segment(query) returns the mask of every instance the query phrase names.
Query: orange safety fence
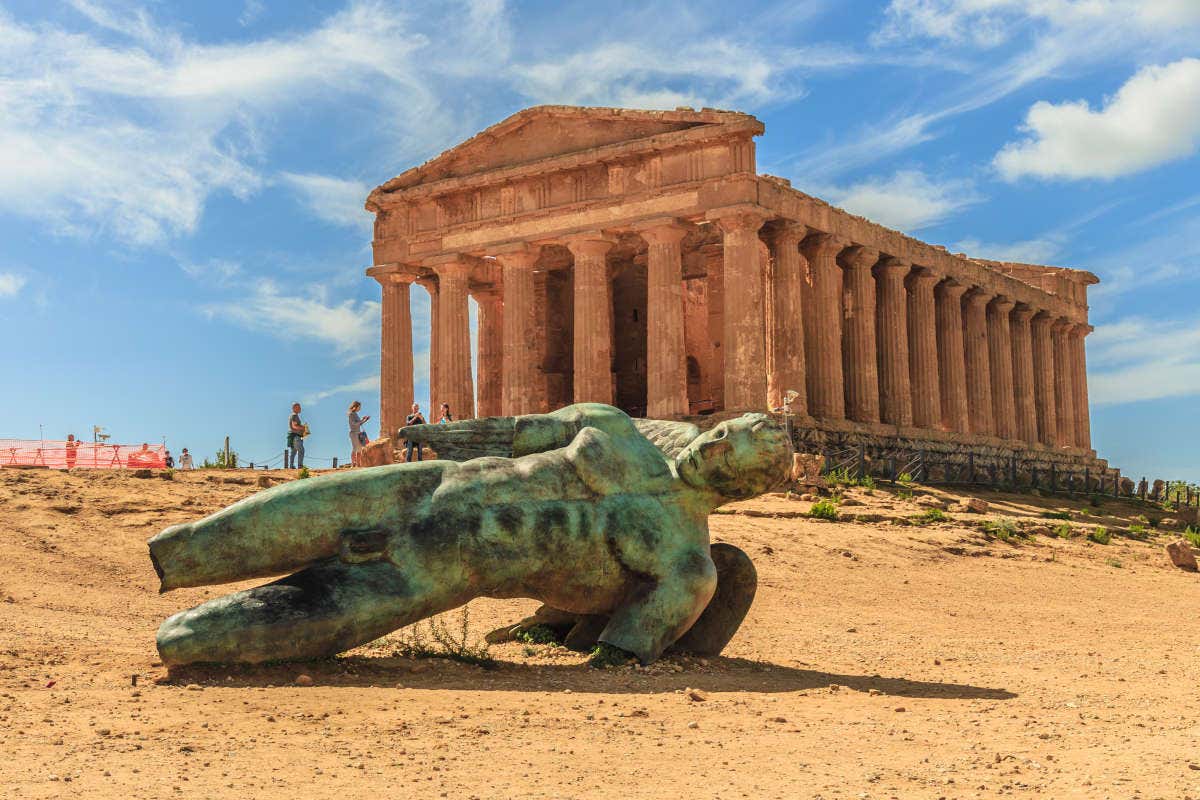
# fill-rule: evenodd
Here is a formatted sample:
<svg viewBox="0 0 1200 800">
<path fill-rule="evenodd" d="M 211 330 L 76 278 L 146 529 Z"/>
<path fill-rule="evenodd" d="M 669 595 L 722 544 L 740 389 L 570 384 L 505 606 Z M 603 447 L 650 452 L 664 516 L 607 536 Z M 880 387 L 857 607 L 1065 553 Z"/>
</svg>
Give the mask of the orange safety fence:
<svg viewBox="0 0 1200 800">
<path fill-rule="evenodd" d="M 0 439 L 0 467 L 44 467 L 56 469 L 83 468 L 95 469 L 148 468 L 164 468 L 166 447 L 162 445 L 131 445 L 84 442 L 22 440 Z"/>
</svg>

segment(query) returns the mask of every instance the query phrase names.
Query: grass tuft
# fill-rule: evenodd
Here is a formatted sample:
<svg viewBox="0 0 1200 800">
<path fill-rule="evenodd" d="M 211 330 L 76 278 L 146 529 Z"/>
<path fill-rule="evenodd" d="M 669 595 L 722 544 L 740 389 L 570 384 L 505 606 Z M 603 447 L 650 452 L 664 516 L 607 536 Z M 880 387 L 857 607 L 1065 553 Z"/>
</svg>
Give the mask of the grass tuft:
<svg viewBox="0 0 1200 800">
<path fill-rule="evenodd" d="M 942 510 L 937 508 L 931 508 L 922 514 L 910 518 L 912 523 L 918 525 L 926 525 L 934 523 L 950 521 L 950 517 Z"/>
<path fill-rule="evenodd" d="M 1046 519 L 1071 520 L 1072 518 L 1070 512 L 1065 510 L 1051 511 L 1050 510 L 1041 512 L 1040 516 Z"/>
<path fill-rule="evenodd" d="M 823 499 L 814 503 L 807 514 L 810 518 L 823 519 L 829 521 L 837 521 L 838 517 L 838 513 L 836 503 L 830 500 Z"/>
<path fill-rule="evenodd" d="M 1098 544 L 1106 545 L 1111 542 L 1111 535 L 1105 526 L 1101 526 L 1088 532 L 1088 538 L 1089 540 Z"/>
<path fill-rule="evenodd" d="M 1066 523 L 1062 523 L 1054 528 L 1054 535 L 1061 539 L 1069 539 L 1074 535 L 1074 531 L 1071 525 Z"/>
<path fill-rule="evenodd" d="M 464 605 L 459 616 L 457 630 L 451 630 L 444 620 L 436 616 L 421 623 L 414 624 L 401 639 L 396 653 L 411 658 L 444 658 L 489 669 L 498 666 L 495 658 L 490 655 L 489 646 L 485 641 L 472 642 L 468 609 Z"/>
<path fill-rule="evenodd" d="M 1002 541 L 1008 542 L 1023 536 L 1022 532 L 1010 518 L 984 522 L 981 528 L 987 536 L 996 538 Z"/>
<path fill-rule="evenodd" d="M 604 642 L 600 642 L 591 652 L 588 662 L 589 666 L 599 669 L 624 666 L 634 659 L 630 653 Z"/>
</svg>

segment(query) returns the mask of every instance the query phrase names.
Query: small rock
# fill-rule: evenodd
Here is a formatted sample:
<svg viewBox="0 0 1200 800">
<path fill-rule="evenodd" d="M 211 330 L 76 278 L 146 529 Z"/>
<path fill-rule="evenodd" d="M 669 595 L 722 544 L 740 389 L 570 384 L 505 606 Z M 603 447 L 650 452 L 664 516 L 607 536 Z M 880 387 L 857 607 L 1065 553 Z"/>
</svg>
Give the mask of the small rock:
<svg viewBox="0 0 1200 800">
<path fill-rule="evenodd" d="M 699 726 L 698 722 L 692 721 L 688 723 L 687 727 L 690 729 L 697 729 L 700 727 Z"/>
<path fill-rule="evenodd" d="M 921 495 L 915 499 L 914 503 L 919 506 L 929 508 L 936 508 L 940 510 L 945 510 L 946 504 L 938 498 L 931 495 Z"/>
<path fill-rule="evenodd" d="M 690 701 L 697 702 L 703 702 L 708 699 L 706 694 L 699 689 L 687 688 L 685 690 L 685 694 Z"/>
<path fill-rule="evenodd" d="M 843 507 L 864 506 L 863 502 L 852 497 L 843 497 L 838 504 Z"/>
<path fill-rule="evenodd" d="M 1196 558 L 1188 541 L 1183 539 L 1179 539 L 1167 545 L 1166 550 L 1171 561 L 1177 568 L 1195 572 L 1198 568 Z"/>
<path fill-rule="evenodd" d="M 203 687 L 198 684 L 193 683 L 185 685 L 185 690 L 192 691 L 202 691 Z"/>
<path fill-rule="evenodd" d="M 143 468 L 133 470 L 131 474 L 133 478 L 151 478 L 153 475 L 152 470 Z"/>
<path fill-rule="evenodd" d="M 1169 517 L 1159 519 L 1157 526 L 1160 529 L 1168 529 L 1173 530 L 1181 527 L 1179 520 Z"/>
<path fill-rule="evenodd" d="M 900 706 L 895 708 L 895 711 L 899 713 L 904 712 L 906 712 L 906 708 L 902 706 Z"/>
<path fill-rule="evenodd" d="M 295 679 L 295 684 L 299 686 L 311 686 L 314 682 L 312 677 L 306 674 L 300 674 Z"/>
<path fill-rule="evenodd" d="M 964 499 L 956 506 L 955 510 L 960 513 L 976 513 L 980 514 L 987 513 L 989 506 L 988 502 L 980 498 L 970 497 Z"/>
<path fill-rule="evenodd" d="M 265 475 L 257 476 L 257 485 L 262 488 L 268 488 L 272 486 L 272 482 L 270 477 Z"/>
<path fill-rule="evenodd" d="M 813 502 L 817 501 L 817 496 L 811 493 L 805 493 L 800 495 L 799 499 L 802 501 Z"/>
</svg>

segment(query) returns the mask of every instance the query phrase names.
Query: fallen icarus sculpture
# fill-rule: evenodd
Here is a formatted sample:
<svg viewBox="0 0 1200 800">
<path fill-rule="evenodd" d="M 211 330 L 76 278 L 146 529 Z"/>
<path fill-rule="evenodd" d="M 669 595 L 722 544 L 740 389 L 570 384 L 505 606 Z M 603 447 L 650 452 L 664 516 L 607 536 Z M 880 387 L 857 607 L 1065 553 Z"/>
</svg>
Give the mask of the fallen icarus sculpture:
<svg viewBox="0 0 1200 800">
<path fill-rule="evenodd" d="M 792 451 L 783 429 L 765 414 L 749 414 L 720 423 L 703 434 L 692 424 L 633 420 L 615 407 L 579 403 L 549 414 L 491 418 L 403 429 L 402 436 L 431 443 L 445 459 L 360 469 L 295 481 L 260 492 L 199 521 L 173 526 L 149 540 L 150 555 L 164 591 L 298 572 L 265 585 L 216 598 L 166 619 L 157 633 L 158 650 L 168 668 L 200 663 L 249 663 L 329 657 L 479 597 L 534 598 L 546 604 L 530 621 L 573 628 L 568 639 L 603 643 L 649 663 L 674 644 L 699 653 L 717 654 L 735 633 L 752 601 L 756 582 L 752 563 L 737 547 L 709 544 L 708 514 L 723 503 L 764 493 L 787 478 Z"/>
</svg>

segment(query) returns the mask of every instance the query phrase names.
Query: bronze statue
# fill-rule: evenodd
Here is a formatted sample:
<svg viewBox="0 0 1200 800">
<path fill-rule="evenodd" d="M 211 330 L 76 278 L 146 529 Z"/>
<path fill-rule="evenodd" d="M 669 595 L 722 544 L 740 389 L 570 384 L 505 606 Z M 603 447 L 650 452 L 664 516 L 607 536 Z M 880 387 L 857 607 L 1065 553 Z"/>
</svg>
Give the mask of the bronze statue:
<svg viewBox="0 0 1200 800">
<path fill-rule="evenodd" d="M 197 522 L 172 526 L 148 542 L 162 591 L 300 571 L 272 583 L 217 598 L 168 618 L 158 630 L 157 646 L 167 667 L 198 663 L 251 663 L 331 656 L 480 596 L 540 599 L 553 612 L 593 630 L 598 641 L 651 663 L 681 637 L 703 651 L 718 652 L 738 628 L 753 596 L 754 569 L 742 552 L 725 544 L 710 552 L 707 516 L 724 502 L 758 495 L 786 479 L 792 451 L 782 428 L 764 414 L 749 414 L 723 422 L 704 433 L 687 423 L 635 422 L 618 409 L 599 404 L 576 404 L 545 415 L 485 419 L 403 429 L 400 436 L 431 442 L 441 455 L 477 456 L 462 463 L 440 460 L 372 467 L 292 482 L 260 492 Z M 710 605 L 720 581 L 715 554 L 730 578 Z"/>
</svg>

